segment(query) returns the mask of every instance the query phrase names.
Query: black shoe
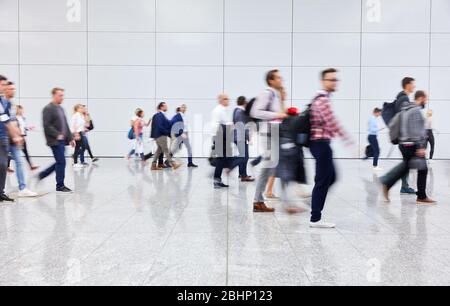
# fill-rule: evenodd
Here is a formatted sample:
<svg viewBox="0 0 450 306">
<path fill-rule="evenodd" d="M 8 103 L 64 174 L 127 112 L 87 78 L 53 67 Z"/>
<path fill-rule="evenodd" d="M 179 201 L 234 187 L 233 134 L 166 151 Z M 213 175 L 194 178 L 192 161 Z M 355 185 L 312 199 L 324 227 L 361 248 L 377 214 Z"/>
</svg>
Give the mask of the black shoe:
<svg viewBox="0 0 450 306">
<path fill-rule="evenodd" d="M 229 185 L 227 185 L 221 182 L 215 182 L 214 184 L 214 188 L 217 189 L 225 188 L 229 188 Z"/>
<path fill-rule="evenodd" d="M 99 161 L 99 159 L 95 157 L 92 159 L 93 164 L 94 163 L 96 162 Z"/>
<path fill-rule="evenodd" d="M 250 164 L 254 167 L 255 167 L 261 163 L 262 162 L 262 158 L 261 156 L 257 158 L 252 161 L 251 162 Z"/>
<path fill-rule="evenodd" d="M 61 187 L 56 189 L 56 190 L 58 193 L 67 194 L 72 194 L 73 192 L 72 190 L 65 186 Z"/>
<path fill-rule="evenodd" d="M 188 166 L 188 168 L 198 168 L 198 165 L 196 165 L 193 163 L 189 163 Z"/>
<path fill-rule="evenodd" d="M 1 194 L 0 197 L 0 202 L 15 202 L 15 200 L 10 198 L 5 194 Z"/>
</svg>

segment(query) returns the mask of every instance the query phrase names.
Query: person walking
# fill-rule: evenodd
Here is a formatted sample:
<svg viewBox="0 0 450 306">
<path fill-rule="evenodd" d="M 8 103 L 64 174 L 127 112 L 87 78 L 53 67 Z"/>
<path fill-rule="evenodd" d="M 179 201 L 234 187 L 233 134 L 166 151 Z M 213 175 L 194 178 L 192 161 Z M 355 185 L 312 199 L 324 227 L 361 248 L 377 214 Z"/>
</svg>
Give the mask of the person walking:
<svg viewBox="0 0 450 306">
<path fill-rule="evenodd" d="M 248 103 L 245 97 L 242 96 L 237 99 L 237 106 L 233 113 L 233 122 L 235 126 L 234 137 L 234 142 L 238 148 L 239 156 L 243 160 L 239 167 L 239 179 L 243 182 L 253 182 L 256 180 L 247 174 L 247 169 L 249 158 L 250 131 L 247 125 L 250 121 L 250 119 L 245 111 Z"/>
<path fill-rule="evenodd" d="M 380 148 L 378 140 L 378 135 L 379 131 L 378 122 L 379 117 L 381 116 L 382 110 L 376 107 L 373 111 L 372 115 L 369 120 L 368 125 L 368 141 L 373 154 L 373 170 L 376 171 L 382 171 L 382 168 L 378 167 L 380 152 Z"/>
<path fill-rule="evenodd" d="M 152 123 L 151 137 L 155 140 L 157 146 L 157 150 L 153 158 L 153 161 L 151 169 L 152 171 L 161 170 L 157 163 L 163 153 L 166 158 L 166 165 L 167 165 L 175 170 L 182 166 L 174 162 L 171 154 L 169 148 L 169 138 L 171 131 L 171 124 L 166 115 L 168 108 L 166 102 L 161 102 L 158 106 L 158 112 L 153 116 Z"/>
<path fill-rule="evenodd" d="M 184 103 L 177 110 L 177 114 L 173 117 L 171 121 L 173 142 L 172 143 L 171 152 L 173 156 L 180 151 L 183 144 L 186 148 L 188 153 L 188 168 L 195 168 L 199 167 L 193 162 L 193 154 L 189 135 L 187 119 L 186 115 L 187 107 Z"/>
<path fill-rule="evenodd" d="M 83 136 L 83 140 L 85 148 L 88 153 L 90 158 L 91 158 L 92 163 L 95 163 L 99 161 L 99 158 L 98 158 L 93 155 L 89 140 L 87 134 L 94 130 L 94 124 L 91 116 L 86 105 L 83 105 L 84 109 L 84 117 L 86 125 L 85 128 L 85 132 Z"/>
<path fill-rule="evenodd" d="M 86 123 L 84 113 L 84 108 L 82 104 L 78 104 L 74 106 L 74 112 L 71 119 L 71 131 L 74 137 L 76 144 L 73 156 L 74 165 L 73 166 L 74 169 L 79 169 L 89 165 L 85 161 L 85 156 L 84 156 L 86 148 L 85 147 L 85 142 L 83 139 L 86 127 Z M 78 164 L 78 157 L 80 160 L 81 164 Z"/>
<path fill-rule="evenodd" d="M 274 148 L 271 147 L 272 143 L 272 136 L 278 137 L 278 135 L 272 135 L 273 131 L 278 132 L 278 128 L 281 121 L 287 117 L 286 112 L 285 114 L 280 91 L 283 89 L 283 79 L 279 70 L 271 70 L 266 75 L 266 81 L 268 88 L 257 97 L 250 111 L 250 116 L 259 121 L 259 138 L 263 152 L 260 172 L 257 179 L 257 184 L 254 198 L 253 209 L 254 212 L 270 213 L 276 210 L 266 206 L 263 194 L 270 176 L 274 176 L 277 164 L 277 155 Z"/>
<path fill-rule="evenodd" d="M 316 162 L 316 168 L 315 183 L 312 194 L 312 201 L 311 205 L 312 209 L 310 223 L 310 227 L 317 228 L 333 228 L 337 225 L 322 220 L 322 214 L 330 187 L 336 182 L 336 172 L 333 160 L 333 152 L 331 146 L 331 140 L 337 136 L 341 136 L 346 143 L 350 146 L 351 142 L 348 136 L 341 127 L 340 123 L 336 119 L 331 106 L 331 96 L 337 89 L 337 85 L 339 81 L 337 77 L 337 70 L 333 68 L 324 70 L 321 74 L 321 80 L 322 88 L 316 95 L 311 105 L 311 123 L 310 150 Z"/>
<path fill-rule="evenodd" d="M 222 181 L 222 174 L 224 169 L 228 169 L 230 172 L 241 164 L 242 159 L 233 157 L 232 143 L 234 130 L 230 114 L 228 110 L 230 103 L 229 97 L 225 94 L 221 94 L 218 98 L 219 103 L 212 112 L 211 121 L 213 140 L 213 147 L 212 154 L 214 157 L 215 162 L 214 181 L 214 188 L 218 189 L 226 188 L 230 187 Z"/>
<path fill-rule="evenodd" d="M 422 113 L 423 108 L 426 106 L 428 98 L 424 91 L 418 91 L 415 95 L 415 104 L 404 107 L 400 113 L 400 132 L 399 139 L 400 143 L 399 147 L 403 157 L 403 161 L 380 179 L 383 187 L 383 194 L 386 202 L 390 202 L 389 191 L 411 168 L 417 168 L 418 172 L 417 181 L 417 204 L 424 205 L 431 205 L 437 202 L 428 197 L 426 191 L 428 169 L 426 161 L 426 140 L 425 119 Z"/>
<path fill-rule="evenodd" d="M 429 158 L 428 163 L 431 164 L 434 157 L 435 147 L 435 138 L 433 128 L 433 110 L 429 109 L 428 109 L 426 113 L 426 124 L 427 144 L 427 149 L 429 143 L 430 147 Z"/>
<path fill-rule="evenodd" d="M 23 146 L 23 140 L 20 145 L 12 144 L 10 146 L 10 153 L 12 158 L 15 162 L 16 168 L 16 174 L 19 185 L 18 197 L 35 197 L 39 195 L 32 191 L 27 188 L 23 161 L 21 153 Z M 6 87 L 4 91 L 4 97 L 6 101 L 6 105 L 5 108 L 15 126 L 16 131 L 20 131 L 19 125 L 16 116 L 17 111 L 13 103 L 16 92 L 15 84 L 12 82 L 8 82 Z"/>
<path fill-rule="evenodd" d="M 43 121 L 44 133 L 46 138 L 47 144 L 51 149 L 55 159 L 55 163 L 43 171 L 39 173 L 38 178 L 39 181 L 43 180 L 54 172 L 56 172 L 56 192 L 63 194 L 69 194 L 74 192 L 65 185 L 65 170 L 66 166 L 65 151 L 66 145 L 70 144 L 70 146 L 75 147 L 75 141 L 69 127 L 64 110 L 61 105 L 63 104 L 65 90 L 61 88 L 54 88 L 52 91 L 52 101 L 43 110 Z"/>
<path fill-rule="evenodd" d="M 11 142 L 15 145 L 21 145 L 23 141 L 22 137 L 20 135 L 20 131 L 12 124 L 10 116 L 8 109 L 8 103 L 4 96 L 4 92 L 6 89 L 8 83 L 8 79 L 0 74 L 0 202 L 14 202 L 15 200 L 9 197 L 5 192 L 7 173 L 8 161 L 8 157 L 10 149 L 9 147 Z"/>
<path fill-rule="evenodd" d="M 414 105 L 410 100 L 409 96 L 415 92 L 416 88 L 416 82 L 414 78 L 409 77 L 405 77 L 402 81 L 402 90 L 397 96 L 395 102 L 395 106 L 396 114 L 400 112 L 405 108 Z M 400 193 L 402 195 L 416 195 L 417 191 L 409 186 L 409 170 L 405 172 L 403 177 L 401 178 L 402 182 Z"/>
<path fill-rule="evenodd" d="M 18 105 L 16 106 L 17 114 L 16 112 L 16 117 L 23 141 L 22 150 L 25 156 L 25 158 L 29 166 L 32 171 L 36 170 L 40 167 L 33 164 L 28 150 L 28 146 L 26 140 L 27 135 L 28 137 L 28 132 L 33 130 L 35 128 L 28 125 L 25 115 L 25 110 L 23 106 L 22 105 Z"/>
</svg>

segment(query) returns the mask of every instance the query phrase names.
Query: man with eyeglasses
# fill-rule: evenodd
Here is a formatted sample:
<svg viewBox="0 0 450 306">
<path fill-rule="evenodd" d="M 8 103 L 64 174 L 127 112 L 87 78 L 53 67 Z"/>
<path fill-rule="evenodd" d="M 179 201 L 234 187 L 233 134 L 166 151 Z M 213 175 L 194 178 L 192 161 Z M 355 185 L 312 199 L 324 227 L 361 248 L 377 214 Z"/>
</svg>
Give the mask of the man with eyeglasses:
<svg viewBox="0 0 450 306">
<path fill-rule="evenodd" d="M 335 228 L 335 224 L 322 221 L 322 214 L 329 189 L 336 181 L 336 172 L 333 160 L 333 154 L 330 143 L 332 139 L 340 135 L 349 146 L 352 142 L 341 127 L 333 112 L 330 99 L 332 93 L 336 91 L 338 82 L 336 69 L 331 68 L 321 72 L 321 81 L 323 89 L 318 92 L 312 103 L 311 110 L 311 138 L 310 150 L 316 162 L 316 169 L 315 184 L 312 195 L 312 213 L 310 227 L 315 228 Z"/>
</svg>

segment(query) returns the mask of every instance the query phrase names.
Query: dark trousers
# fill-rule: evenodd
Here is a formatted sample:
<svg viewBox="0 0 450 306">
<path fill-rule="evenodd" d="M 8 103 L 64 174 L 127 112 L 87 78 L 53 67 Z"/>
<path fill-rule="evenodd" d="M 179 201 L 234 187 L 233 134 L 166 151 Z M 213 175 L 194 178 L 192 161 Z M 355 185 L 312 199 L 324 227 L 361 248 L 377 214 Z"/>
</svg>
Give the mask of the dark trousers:
<svg viewBox="0 0 450 306">
<path fill-rule="evenodd" d="M 5 192 L 5 188 L 7 175 L 8 159 L 10 149 L 9 146 L 9 138 L 5 137 L 0 137 L 0 194 L 4 194 Z"/>
<path fill-rule="evenodd" d="M 51 166 L 39 174 L 39 178 L 42 179 L 46 178 L 54 172 L 56 172 L 56 179 L 57 185 L 55 187 L 60 188 L 65 186 L 64 182 L 65 176 L 66 161 L 65 156 L 65 145 L 66 147 L 65 141 L 59 141 L 58 145 L 51 147 L 52 152 L 55 159 L 55 163 Z"/>
<path fill-rule="evenodd" d="M 373 151 L 373 166 L 376 167 L 378 166 L 378 162 L 380 154 L 380 149 L 377 137 L 376 135 L 369 135 L 368 138 L 369 144 L 370 144 Z"/>
<path fill-rule="evenodd" d="M 82 138 L 84 145 L 85 149 L 88 153 L 91 159 L 95 158 L 94 157 L 94 156 L 91 149 L 88 138 L 84 135 L 83 134 Z"/>
<path fill-rule="evenodd" d="M 232 147 L 231 145 L 234 140 L 233 130 L 228 126 L 222 125 L 213 139 L 213 155 L 216 156 L 216 161 L 214 175 L 214 180 L 217 182 L 221 182 L 222 173 L 225 168 L 232 170 L 242 164 L 244 158 L 236 157 L 232 157 Z"/>
<path fill-rule="evenodd" d="M 80 162 L 83 163 L 85 162 L 84 158 L 85 150 L 86 150 L 85 146 L 85 142 L 83 139 L 83 137 L 85 137 L 83 133 L 80 133 L 80 139 L 76 141 L 75 151 L 73 156 L 74 162 L 76 165 L 78 162 L 78 157 L 80 158 Z"/>
<path fill-rule="evenodd" d="M 310 148 L 312 154 L 316 161 L 316 168 L 315 185 L 312 194 L 312 211 L 311 222 L 316 222 L 320 221 L 329 189 L 336 181 L 336 172 L 333 160 L 333 153 L 329 141 L 312 141 Z"/>
<path fill-rule="evenodd" d="M 399 180 L 403 177 L 409 172 L 410 168 L 410 161 L 414 158 L 416 158 L 416 154 L 417 148 L 415 145 L 400 145 L 399 147 L 403 156 L 403 160 L 401 164 L 400 164 L 394 168 L 382 178 L 381 177 L 381 182 L 390 190 L 396 183 Z M 426 190 L 426 186 L 428 170 L 426 168 L 422 170 L 418 170 L 417 182 L 417 186 L 418 190 L 417 195 L 419 199 L 423 199 L 427 198 Z"/>
<path fill-rule="evenodd" d="M 247 171 L 247 167 L 249 159 L 249 146 L 246 140 L 245 143 L 236 143 L 239 153 L 239 157 L 241 158 L 241 162 L 239 166 L 239 176 L 242 177 L 247 177 L 248 175 Z"/>
<path fill-rule="evenodd" d="M 434 135 L 433 130 L 427 130 L 427 148 L 429 143 L 431 147 L 430 152 L 430 156 L 428 157 L 432 160 L 434 156 L 435 146 L 435 139 Z"/>
</svg>

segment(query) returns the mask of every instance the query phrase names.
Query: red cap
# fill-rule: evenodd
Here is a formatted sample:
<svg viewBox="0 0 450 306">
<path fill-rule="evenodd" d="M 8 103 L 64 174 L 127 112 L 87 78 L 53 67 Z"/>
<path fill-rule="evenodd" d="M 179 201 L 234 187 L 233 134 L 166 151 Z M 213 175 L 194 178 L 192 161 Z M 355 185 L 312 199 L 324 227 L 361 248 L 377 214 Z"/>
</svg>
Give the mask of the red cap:
<svg viewBox="0 0 450 306">
<path fill-rule="evenodd" d="M 287 112 L 288 112 L 288 115 L 294 116 L 298 115 L 299 111 L 298 108 L 294 107 L 290 107 L 292 108 L 289 108 Z"/>
</svg>

